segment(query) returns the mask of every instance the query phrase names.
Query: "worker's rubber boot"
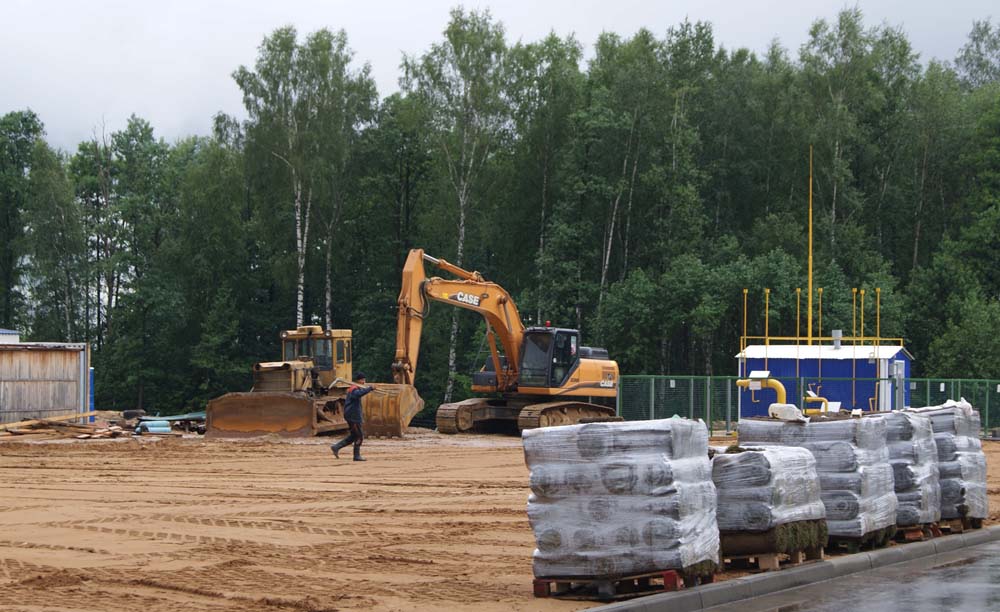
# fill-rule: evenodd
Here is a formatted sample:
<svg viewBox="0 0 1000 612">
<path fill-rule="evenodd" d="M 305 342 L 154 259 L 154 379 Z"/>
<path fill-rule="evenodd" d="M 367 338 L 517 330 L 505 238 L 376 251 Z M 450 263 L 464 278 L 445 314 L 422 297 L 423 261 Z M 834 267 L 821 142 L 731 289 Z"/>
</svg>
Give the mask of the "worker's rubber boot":
<svg viewBox="0 0 1000 612">
<path fill-rule="evenodd" d="M 344 440 L 342 440 L 330 446 L 335 457 L 339 459 L 339 452 L 346 444 Z"/>
<path fill-rule="evenodd" d="M 361 455 L 359 446 L 355 446 L 354 449 L 354 453 L 353 460 L 356 461 L 367 461 Z"/>
</svg>

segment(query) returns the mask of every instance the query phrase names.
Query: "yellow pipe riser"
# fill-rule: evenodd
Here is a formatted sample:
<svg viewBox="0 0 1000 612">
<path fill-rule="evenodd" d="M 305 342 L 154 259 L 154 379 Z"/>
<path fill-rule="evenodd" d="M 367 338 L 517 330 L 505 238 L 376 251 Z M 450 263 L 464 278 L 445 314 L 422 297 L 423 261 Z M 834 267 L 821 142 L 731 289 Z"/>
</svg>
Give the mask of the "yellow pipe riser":
<svg viewBox="0 0 1000 612">
<path fill-rule="evenodd" d="M 774 390 L 777 396 L 777 402 L 775 403 L 785 404 L 787 397 L 785 387 L 779 380 L 767 378 L 769 379 L 740 379 L 735 382 L 738 387 L 749 388 L 751 382 L 759 382 L 763 388 L 768 388 Z"/>
</svg>

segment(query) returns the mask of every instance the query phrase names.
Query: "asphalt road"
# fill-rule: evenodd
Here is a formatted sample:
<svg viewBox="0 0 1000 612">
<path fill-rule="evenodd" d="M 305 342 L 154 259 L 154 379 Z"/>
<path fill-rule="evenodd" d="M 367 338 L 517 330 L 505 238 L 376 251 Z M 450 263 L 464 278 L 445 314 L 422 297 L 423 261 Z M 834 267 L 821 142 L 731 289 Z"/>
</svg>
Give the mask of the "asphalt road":
<svg viewBox="0 0 1000 612">
<path fill-rule="evenodd" d="M 1000 541 L 924 558 L 757 598 L 709 608 L 709 612 L 838 612 L 871 610 L 877 612 L 1000 612 Z"/>
</svg>

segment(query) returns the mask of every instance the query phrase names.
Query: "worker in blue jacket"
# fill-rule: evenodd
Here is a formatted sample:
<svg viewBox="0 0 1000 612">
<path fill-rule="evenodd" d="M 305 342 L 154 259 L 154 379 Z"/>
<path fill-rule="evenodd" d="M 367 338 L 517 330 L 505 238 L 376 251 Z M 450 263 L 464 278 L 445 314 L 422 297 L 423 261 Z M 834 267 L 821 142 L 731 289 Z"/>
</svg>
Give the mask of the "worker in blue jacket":
<svg viewBox="0 0 1000 612">
<path fill-rule="evenodd" d="M 339 459 L 339 451 L 343 448 L 352 443 L 354 452 L 353 461 L 366 461 L 359 452 L 364 439 L 363 426 L 363 415 L 360 398 L 376 389 L 372 386 L 365 387 L 366 379 L 364 372 L 358 372 L 354 377 L 355 384 L 350 387 L 346 396 L 344 412 L 344 417 L 350 427 L 348 436 L 331 446 L 332 453 Z"/>
</svg>

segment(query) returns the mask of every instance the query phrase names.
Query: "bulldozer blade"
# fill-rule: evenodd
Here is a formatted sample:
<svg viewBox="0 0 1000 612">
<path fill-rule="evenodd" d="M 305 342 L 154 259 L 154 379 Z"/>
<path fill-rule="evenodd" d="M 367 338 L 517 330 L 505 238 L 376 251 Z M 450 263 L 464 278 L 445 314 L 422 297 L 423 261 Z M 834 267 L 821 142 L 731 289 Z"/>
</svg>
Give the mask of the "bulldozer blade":
<svg viewBox="0 0 1000 612">
<path fill-rule="evenodd" d="M 366 435 L 393 437 L 401 437 L 412 419 L 424 406 L 424 402 L 412 385 L 401 384 L 377 383 L 373 385 L 379 393 L 369 393 L 362 398 L 362 406 L 364 417 L 364 428 Z"/>
<path fill-rule="evenodd" d="M 326 417 L 321 424 L 317 419 L 317 408 L 315 400 L 303 394 L 276 392 L 242 392 L 228 394 L 210 401 L 206 410 L 206 435 L 210 437 L 249 437 L 273 434 L 285 437 L 310 437 L 322 432 L 348 428 L 340 414 L 339 423 Z"/>
</svg>

